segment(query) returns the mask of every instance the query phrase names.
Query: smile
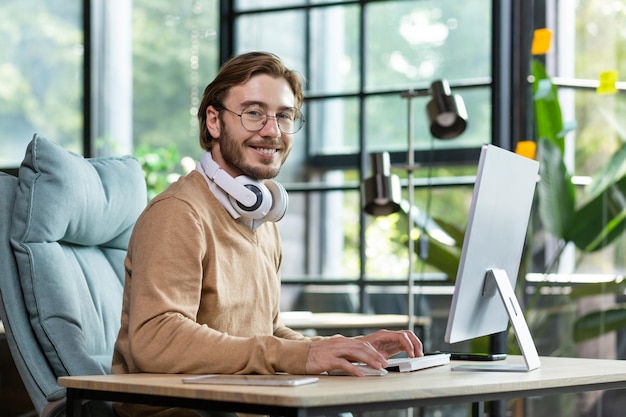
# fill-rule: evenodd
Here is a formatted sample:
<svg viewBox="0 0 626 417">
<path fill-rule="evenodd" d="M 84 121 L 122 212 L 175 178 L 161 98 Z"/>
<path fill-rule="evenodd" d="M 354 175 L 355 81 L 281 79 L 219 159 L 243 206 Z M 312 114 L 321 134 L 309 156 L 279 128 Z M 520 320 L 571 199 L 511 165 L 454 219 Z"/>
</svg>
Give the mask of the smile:
<svg viewBox="0 0 626 417">
<path fill-rule="evenodd" d="M 260 148 L 256 148 L 254 149 L 260 153 L 267 155 L 274 155 L 276 152 L 277 154 L 277 149 Z"/>
</svg>

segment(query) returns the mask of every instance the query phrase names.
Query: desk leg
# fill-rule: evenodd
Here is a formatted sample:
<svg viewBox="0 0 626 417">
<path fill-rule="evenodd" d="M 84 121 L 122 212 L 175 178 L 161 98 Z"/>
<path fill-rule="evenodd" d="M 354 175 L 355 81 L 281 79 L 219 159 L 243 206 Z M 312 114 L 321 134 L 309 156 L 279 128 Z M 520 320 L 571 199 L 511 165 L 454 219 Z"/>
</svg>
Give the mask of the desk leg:
<svg viewBox="0 0 626 417">
<path fill-rule="evenodd" d="M 66 417 L 81 417 L 82 411 L 82 401 L 76 399 L 76 395 L 73 389 L 67 389 L 66 402 Z"/>
<path fill-rule="evenodd" d="M 481 402 L 476 402 L 472 403 L 472 417 L 484 417 L 485 413 L 484 401 L 479 401 Z"/>
</svg>

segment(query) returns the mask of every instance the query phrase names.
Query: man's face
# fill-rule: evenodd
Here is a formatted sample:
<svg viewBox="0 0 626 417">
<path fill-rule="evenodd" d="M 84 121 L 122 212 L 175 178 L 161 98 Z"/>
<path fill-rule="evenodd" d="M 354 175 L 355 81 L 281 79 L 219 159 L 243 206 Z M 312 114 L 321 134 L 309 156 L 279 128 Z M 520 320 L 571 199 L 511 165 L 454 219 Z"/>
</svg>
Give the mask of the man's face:
<svg viewBox="0 0 626 417">
<path fill-rule="evenodd" d="M 273 178 L 278 174 L 281 167 L 290 152 L 293 140 L 293 134 L 284 134 L 280 130 L 274 117 L 269 117 L 262 129 L 256 132 L 249 131 L 244 128 L 239 117 L 229 111 L 221 110 L 221 117 L 217 116 L 217 110 L 210 106 L 207 110 L 207 125 L 215 138 L 212 154 L 213 159 L 233 177 L 243 174 L 259 179 L 266 179 Z M 238 114 L 246 107 L 252 104 L 260 106 L 268 115 L 273 116 L 296 105 L 294 95 L 287 81 L 282 78 L 274 78 L 264 73 L 251 78 L 247 83 L 231 88 L 223 104 L 224 107 Z M 213 134 L 216 128 L 219 134 Z"/>
</svg>

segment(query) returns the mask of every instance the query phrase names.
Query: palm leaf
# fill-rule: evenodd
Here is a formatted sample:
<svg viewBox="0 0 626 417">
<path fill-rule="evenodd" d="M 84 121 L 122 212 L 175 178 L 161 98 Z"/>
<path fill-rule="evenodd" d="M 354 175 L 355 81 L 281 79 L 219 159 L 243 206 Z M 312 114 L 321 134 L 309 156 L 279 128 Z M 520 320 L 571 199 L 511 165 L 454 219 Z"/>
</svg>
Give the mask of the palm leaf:
<svg viewBox="0 0 626 417">
<path fill-rule="evenodd" d="M 611 159 L 595 177 L 594 181 L 588 188 L 589 195 L 586 202 L 576 211 L 571 226 L 563 236 L 567 240 L 572 241 L 577 247 L 586 252 L 592 252 L 603 248 L 612 242 L 626 230 L 626 145 L 622 145 L 620 149 L 612 155 Z"/>
<path fill-rule="evenodd" d="M 428 247 L 427 258 L 423 260 L 423 261 L 436 268 L 448 276 L 448 280 L 453 282 L 455 280 L 460 260 L 460 248 L 456 246 L 450 246 L 442 243 L 435 239 L 429 238 L 428 243 Z M 414 246 L 416 254 L 419 256 L 420 252 L 419 243 Z"/>
<path fill-rule="evenodd" d="M 533 97 L 535 112 L 535 119 L 537 131 L 537 135 L 539 139 L 546 139 L 555 144 L 562 154 L 564 147 L 564 140 L 562 116 L 560 105 L 558 99 L 558 94 L 557 87 L 553 84 L 544 67 L 539 61 L 533 59 L 532 66 L 532 72 L 534 77 L 533 88 Z"/>
<path fill-rule="evenodd" d="M 623 294 L 626 289 L 626 282 L 622 281 L 614 281 L 610 282 L 599 282 L 580 284 L 573 287 L 569 295 L 573 299 L 600 295 L 613 294 Z"/>
<path fill-rule="evenodd" d="M 577 320 L 574 325 L 573 338 L 575 342 L 581 342 L 592 339 L 606 333 L 626 327 L 626 309 L 619 308 L 600 311 L 595 311 L 584 316 Z"/>
<path fill-rule="evenodd" d="M 575 206 L 575 188 L 571 181 L 571 177 L 567 171 L 563 161 L 561 152 L 553 142 L 545 139 L 540 139 L 538 145 L 538 154 L 540 162 L 539 174 L 540 178 L 537 188 L 539 205 L 538 209 L 541 221 L 548 232 L 563 239 L 571 225 Z"/>
</svg>

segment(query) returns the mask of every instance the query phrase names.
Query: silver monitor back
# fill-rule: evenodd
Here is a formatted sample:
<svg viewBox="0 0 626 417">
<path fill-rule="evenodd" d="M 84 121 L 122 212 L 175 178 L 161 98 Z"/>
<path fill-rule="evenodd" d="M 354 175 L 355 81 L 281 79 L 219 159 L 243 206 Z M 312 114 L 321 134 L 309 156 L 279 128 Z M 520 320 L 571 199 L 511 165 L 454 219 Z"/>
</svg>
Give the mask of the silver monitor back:
<svg viewBox="0 0 626 417">
<path fill-rule="evenodd" d="M 445 342 L 454 343 L 500 332 L 507 330 L 509 315 L 493 279 L 486 280 L 487 272 L 494 270 L 503 270 L 514 289 L 518 273 L 538 176 L 539 162 L 492 145 L 484 145 L 481 151 L 467 228 L 464 240 L 445 337 Z"/>
</svg>

